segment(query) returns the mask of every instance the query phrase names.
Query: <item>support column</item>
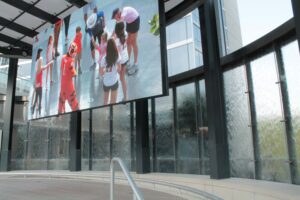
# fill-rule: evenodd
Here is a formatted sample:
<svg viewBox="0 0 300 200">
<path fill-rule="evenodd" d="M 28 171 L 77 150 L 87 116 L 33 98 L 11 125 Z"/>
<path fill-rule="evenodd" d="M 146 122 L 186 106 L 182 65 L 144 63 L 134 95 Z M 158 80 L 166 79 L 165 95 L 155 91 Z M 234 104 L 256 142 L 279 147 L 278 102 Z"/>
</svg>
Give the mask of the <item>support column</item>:
<svg viewBox="0 0 300 200">
<path fill-rule="evenodd" d="M 10 58 L 9 63 L 8 77 L 7 86 L 6 98 L 5 109 L 5 113 L 3 117 L 4 119 L 4 124 L 2 136 L 2 141 L 0 159 L 0 171 L 9 171 L 10 169 L 11 152 L 12 142 L 13 122 L 14 114 L 15 96 L 16 82 L 18 66 L 18 59 L 14 58 Z"/>
<path fill-rule="evenodd" d="M 71 113 L 70 126 L 70 135 L 69 152 L 70 158 L 69 167 L 70 171 L 80 171 L 81 169 L 81 113 L 80 111 L 78 112 Z"/>
<path fill-rule="evenodd" d="M 149 139 L 148 108 L 148 101 L 149 100 L 145 99 L 144 100 L 140 100 L 136 101 L 136 172 L 140 174 L 149 173 L 150 171 L 150 154 L 149 143 Z"/>
<path fill-rule="evenodd" d="M 205 70 L 206 96 L 207 100 L 208 122 L 209 145 L 210 165 L 211 178 L 218 179 L 226 178 L 230 177 L 228 145 L 227 140 L 225 117 L 224 100 L 223 90 L 222 69 L 220 65 L 220 60 L 216 20 L 214 0 L 206 0 L 204 6 L 200 12 L 201 27 L 203 42 L 204 62 Z"/>
<path fill-rule="evenodd" d="M 299 49 L 300 51 L 300 1 L 298 0 L 291 0 L 293 8 L 294 18 L 296 30 L 297 37 L 298 41 Z"/>
<path fill-rule="evenodd" d="M 93 110 L 90 110 L 89 113 L 89 170 L 92 171 L 93 167 L 92 169 L 93 165 L 92 167 L 93 155 L 93 131 L 92 126 L 93 128 L 92 124 L 93 120 L 92 122 L 93 114 Z"/>
</svg>

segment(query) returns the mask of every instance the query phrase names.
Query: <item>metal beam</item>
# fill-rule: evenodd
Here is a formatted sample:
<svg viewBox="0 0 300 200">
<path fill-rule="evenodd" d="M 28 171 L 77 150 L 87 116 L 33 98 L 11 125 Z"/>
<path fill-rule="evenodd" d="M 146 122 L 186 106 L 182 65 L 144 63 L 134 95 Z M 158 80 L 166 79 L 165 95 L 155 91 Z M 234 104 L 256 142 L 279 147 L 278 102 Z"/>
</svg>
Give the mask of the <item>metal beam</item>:
<svg viewBox="0 0 300 200">
<path fill-rule="evenodd" d="M 19 47 L 25 50 L 27 50 L 32 49 L 32 45 L 29 44 L 19 40 L 13 38 L 8 36 L 1 33 L 0 34 L 0 41 L 2 41 L 6 43 L 11 44 L 11 45 Z"/>
<path fill-rule="evenodd" d="M 184 1 L 176 6 L 166 13 L 166 25 L 169 25 L 183 17 L 192 11 L 196 8 L 204 4 L 205 0 L 191 0 L 189 1 Z"/>
<path fill-rule="evenodd" d="M 66 1 L 72 4 L 72 5 L 77 7 L 80 8 L 86 5 L 88 3 L 83 0 L 64 0 Z"/>
<path fill-rule="evenodd" d="M 291 0 L 293 8 L 294 18 L 295 24 L 297 35 L 299 50 L 300 48 L 300 1 L 298 0 Z"/>
<path fill-rule="evenodd" d="M 275 40 L 276 41 L 281 41 L 295 36 L 296 35 L 295 28 L 295 24 L 294 19 L 290 19 L 272 31 L 263 36 L 255 41 L 247 45 L 232 53 L 221 58 L 221 66 L 224 68 L 231 67 L 229 66 L 234 66 L 245 57 L 248 57 L 252 55 L 255 55 L 260 51 L 269 47 L 271 47 Z"/>
<path fill-rule="evenodd" d="M 17 0 L 1 0 L 4 2 L 14 7 L 30 14 L 36 17 L 49 22 L 53 24 L 57 22 L 59 19 L 59 18 L 53 15 L 46 12 L 45 11 L 34 6 L 32 6 L 32 4 L 27 3 L 23 1 Z"/>
<path fill-rule="evenodd" d="M 32 52 L 32 51 L 31 49 L 25 50 L 24 50 L 17 48 L 1 47 L 0 48 L 0 53 L 2 53 L 1 57 L 24 57 L 31 56 Z"/>
<path fill-rule="evenodd" d="M 16 23 L 12 21 L 6 19 L 2 17 L 0 17 L 0 25 L 4 27 L 8 28 L 17 32 L 25 35 L 29 37 L 33 37 L 39 33 L 35 31 L 23 26 Z"/>
</svg>

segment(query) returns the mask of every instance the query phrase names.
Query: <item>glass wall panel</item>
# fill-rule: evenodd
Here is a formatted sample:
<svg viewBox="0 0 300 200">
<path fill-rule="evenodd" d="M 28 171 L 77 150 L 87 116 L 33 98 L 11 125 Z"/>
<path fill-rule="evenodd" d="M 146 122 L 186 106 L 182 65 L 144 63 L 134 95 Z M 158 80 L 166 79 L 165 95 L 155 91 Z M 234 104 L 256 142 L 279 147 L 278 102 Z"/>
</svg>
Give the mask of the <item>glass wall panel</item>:
<svg viewBox="0 0 300 200">
<path fill-rule="evenodd" d="M 169 73 L 169 77 L 189 70 L 203 65 L 202 45 L 201 40 L 199 12 L 197 8 L 195 10 L 172 24 L 168 26 L 166 30 L 167 38 L 168 61 Z"/>
<path fill-rule="evenodd" d="M 26 103 L 17 103 L 16 105 L 15 103 L 14 118 L 13 126 L 12 141 L 11 164 L 11 169 L 14 170 L 24 170 L 25 168 L 26 147 L 27 143 L 27 133 L 28 129 L 27 116 L 27 108 Z"/>
<path fill-rule="evenodd" d="M 199 117 L 198 132 L 198 136 L 200 155 L 200 168 L 201 174 L 207 174 L 207 176 L 210 172 L 209 154 L 208 143 L 209 138 L 208 137 L 208 123 L 207 112 L 206 95 L 205 82 L 206 81 L 202 80 L 199 83 L 199 95 L 200 93 L 199 102 L 200 106 L 199 107 L 198 113 Z"/>
<path fill-rule="evenodd" d="M 296 156 L 298 168 L 298 173 L 300 173 L 300 102 L 300 81 L 299 76 L 300 78 L 300 72 L 299 70 L 300 60 L 298 43 L 299 42 L 295 41 L 287 45 L 282 48 L 283 60 L 284 65 L 287 84 L 289 97 L 289 104 L 291 113 L 293 130 L 293 135 L 296 146 Z M 300 177 L 298 177 L 298 183 L 300 183 Z"/>
<path fill-rule="evenodd" d="M 7 58 L 0 57 L 0 94 L 6 94 L 7 85 L 8 69 L 9 63 L 9 59 Z"/>
<path fill-rule="evenodd" d="M 113 136 L 112 145 L 113 149 L 112 153 L 113 157 L 118 157 L 122 159 L 130 171 L 131 167 L 131 134 L 130 121 L 131 123 L 130 116 L 130 104 L 125 104 L 127 105 L 117 105 L 113 107 Z"/>
<path fill-rule="evenodd" d="M 267 180 L 285 182 L 290 182 L 290 174 L 286 142 L 285 132 L 281 107 L 279 88 L 277 84 L 278 79 L 275 65 L 274 52 L 251 62 L 251 69 L 253 80 L 254 98 L 256 107 L 257 123 L 259 142 L 262 164 L 262 179 Z"/>
<path fill-rule="evenodd" d="M 92 139 L 92 157 L 93 161 L 92 168 L 94 170 L 105 171 L 109 171 L 110 161 L 110 146 L 111 142 L 110 129 L 110 107 L 103 107 L 105 108 L 95 109 L 92 112 L 92 132 L 93 130 Z"/>
<path fill-rule="evenodd" d="M 225 55 L 230 53 L 252 42 L 266 34 L 282 24 L 288 20 L 293 17 L 293 13 L 291 3 L 291 1 L 283 0 L 250 0 L 218 0 L 217 9 L 217 18 L 219 22 L 219 37 L 221 40 L 221 44 L 222 50 L 221 55 Z"/>
<path fill-rule="evenodd" d="M 34 121 L 30 121 L 30 125 L 28 135 L 28 151 L 26 159 L 26 169 L 31 170 L 45 170 L 47 169 L 48 159 L 48 141 L 49 129 L 47 126 L 47 121 L 46 119 L 42 119 L 40 120 Z"/>
<path fill-rule="evenodd" d="M 4 128 L 3 127 L 3 115 L 5 107 L 5 101 L 1 101 L 0 99 L 0 129 Z M 0 97 L 1 99 L 1 94 Z"/>
<path fill-rule="evenodd" d="M 174 118 L 173 95 L 173 90 L 169 90 L 169 96 L 158 98 L 155 99 L 155 108 L 156 130 L 156 142 L 157 164 L 157 172 L 162 172 L 175 173 L 175 154 L 174 149 L 175 151 L 174 144 Z"/>
<path fill-rule="evenodd" d="M 30 83 L 31 77 L 31 58 L 30 60 L 24 59 L 19 59 L 18 62 L 18 70 L 17 75 L 16 90 L 15 92 L 16 96 L 29 96 L 29 93 L 32 86 L 31 81 Z"/>
<path fill-rule="evenodd" d="M 245 66 L 240 66 L 232 70 L 228 71 L 223 74 L 225 99 L 226 117 L 226 123 L 229 151 L 230 164 L 231 176 L 233 177 L 254 178 L 254 156 L 253 147 L 252 132 L 249 126 L 250 121 L 248 105 L 248 97 L 246 93 L 247 89 L 247 82 L 245 74 Z"/>
<path fill-rule="evenodd" d="M 86 111 L 82 111 L 81 114 L 82 114 L 81 127 L 81 162 L 82 160 L 81 165 L 82 170 L 89 170 L 89 153 L 90 149 L 89 144 L 90 140 L 89 135 L 90 111 L 88 110 Z"/>
<path fill-rule="evenodd" d="M 177 88 L 177 131 L 178 135 L 177 140 L 177 152 L 178 156 L 177 161 L 177 173 L 181 173 L 198 174 L 200 173 L 199 162 L 200 164 L 199 157 L 199 150 L 196 121 L 196 98 L 195 83 L 186 85 Z"/>
<path fill-rule="evenodd" d="M 48 165 L 47 169 L 60 170 L 65 170 L 69 169 L 69 143 L 70 139 L 69 132 L 69 126 L 70 116 L 68 113 L 67 115 L 63 115 L 59 117 L 56 117 L 48 118 L 49 138 L 49 150 L 48 154 L 49 156 Z"/>
</svg>

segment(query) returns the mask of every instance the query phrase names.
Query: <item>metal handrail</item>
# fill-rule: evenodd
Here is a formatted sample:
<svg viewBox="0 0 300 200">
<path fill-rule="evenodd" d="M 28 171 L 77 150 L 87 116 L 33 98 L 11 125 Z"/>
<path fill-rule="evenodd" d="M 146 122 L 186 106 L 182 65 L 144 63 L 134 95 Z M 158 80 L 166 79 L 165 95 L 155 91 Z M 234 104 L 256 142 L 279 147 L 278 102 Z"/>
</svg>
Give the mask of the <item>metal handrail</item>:
<svg viewBox="0 0 300 200">
<path fill-rule="evenodd" d="M 111 161 L 110 170 L 111 175 L 110 192 L 110 200 L 114 200 L 114 187 L 115 173 L 114 164 L 115 162 L 119 164 L 125 176 L 128 181 L 129 185 L 130 185 L 132 190 L 133 190 L 133 199 L 144 200 L 144 198 L 142 194 L 135 183 L 128 170 L 126 166 L 123 161 L 119 158 L 118 157 L 114 157 Z"/>
</svg>

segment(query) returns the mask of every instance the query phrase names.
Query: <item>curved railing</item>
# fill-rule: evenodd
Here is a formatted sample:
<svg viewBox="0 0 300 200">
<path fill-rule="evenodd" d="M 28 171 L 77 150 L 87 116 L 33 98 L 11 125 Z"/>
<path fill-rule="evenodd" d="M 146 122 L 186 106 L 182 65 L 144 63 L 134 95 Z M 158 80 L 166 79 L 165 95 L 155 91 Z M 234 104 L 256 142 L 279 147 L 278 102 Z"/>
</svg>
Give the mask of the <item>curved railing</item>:
<svg viewBox="0 0 300 200">
<path fill-rule="evenodd" d="M 110 200 L 114 200 L 114 189 L 115 175 L 115 171 L 114 164 L 117 163 L 118 163 L 122 170 L 130 186 L 133 191 L 133 199 L 144 200 L 142 193 L 140 191 L 134 181 L 130 174 L 130 173 L 123 161 L 119 158 L 116 157 L 111 160 L 110 171 L 111 175 L 110 192 Z"/>
</svg>

